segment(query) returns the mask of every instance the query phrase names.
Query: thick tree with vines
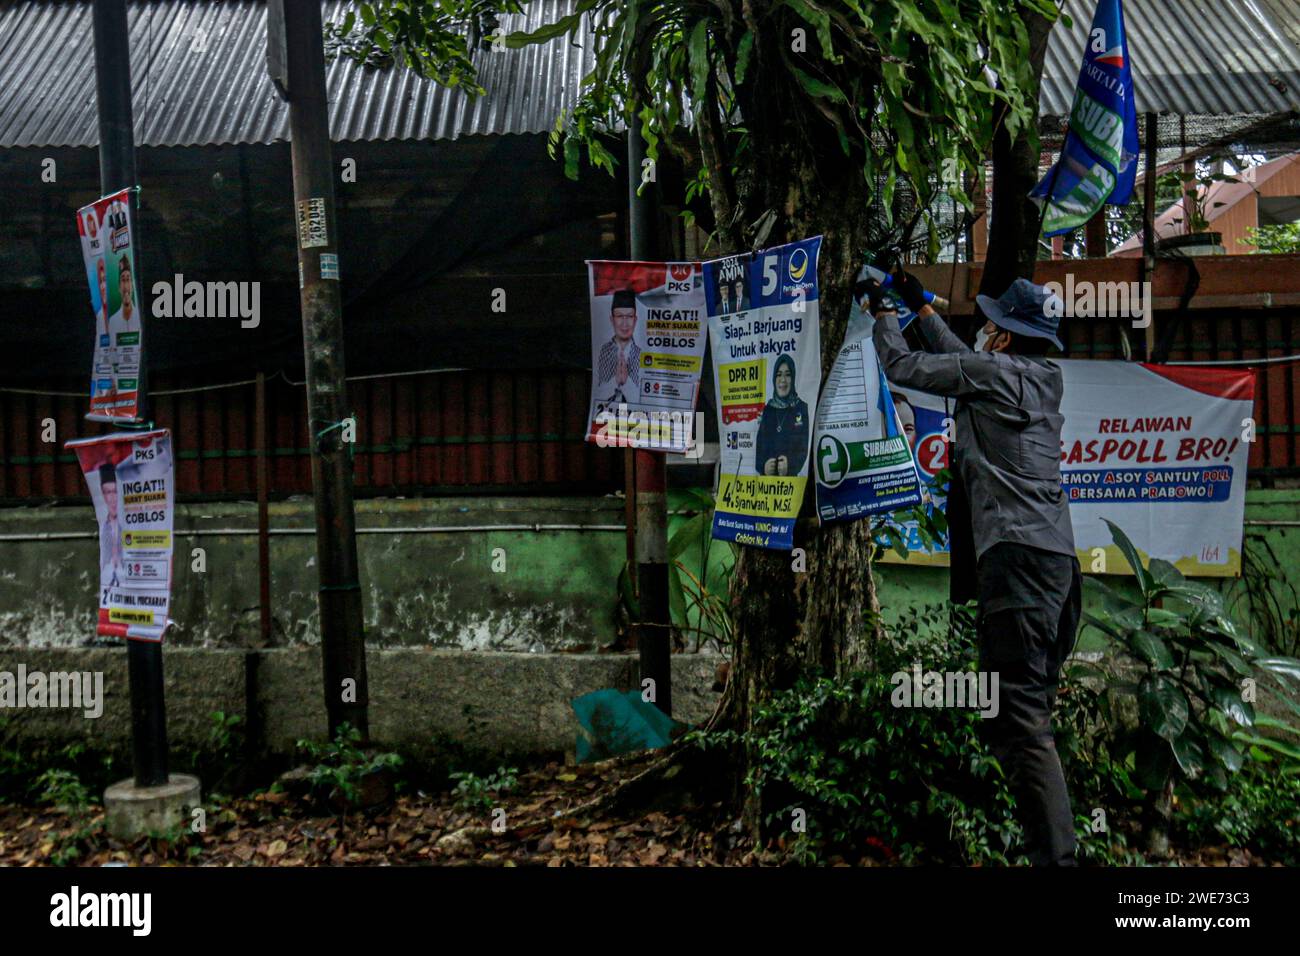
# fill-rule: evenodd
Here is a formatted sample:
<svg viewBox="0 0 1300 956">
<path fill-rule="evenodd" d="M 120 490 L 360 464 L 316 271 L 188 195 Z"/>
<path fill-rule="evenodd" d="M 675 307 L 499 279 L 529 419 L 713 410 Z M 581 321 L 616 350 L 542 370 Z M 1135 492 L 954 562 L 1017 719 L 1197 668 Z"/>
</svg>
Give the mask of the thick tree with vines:
<svg viewBox="0 0 1300 956">
<path fill-rule="evenodd" d="M 890 221 L 904 192 L 920 215 L 941 192 L 971 208 L 963 186 L 989 153 L 995 129 L 1015 138 L 1036 116 L 1026 16 L 1056 19 L 1052 0 L 575 0 L 568 15 L 529 34 L 483 34 L 486 42 L 515 46 L 568 40 L 586 17 L 596 44 L 596 66 L 575 109 L 558 119 L 552 142 L 574 176 L 582 161 L 613 172 L 615 130 L 638 117 L 651 159 L 672 153 L 696 174 L 692 189 L 708 193 L 713 245 L 720 256 L 820 234 L 824 236 L 820 265 L 822 366 L 828 372 L 846 327 L 853 281 L 866 253 L 903 225 Z M 790 554 L 744 548 L 733 577 L 734 655 L 727 692 L 714 724 L 742 731 L 750 726 L 759 703 L 812 671 L 841 676 L 862 662 L 878 620 L 868 523 L 818 527 L 808 500 L 795 534 L 807 565 L 795 564 Z M 428 74 L 428 37 L 465 33 L 464 23 L 482 24 L 488 9 L 518 10 L 517 3 L 397 0 L 360 4 L 362 43 L 373 42 L 394 58 Z M 748 824 L 756 832 L 764 809 L 743 786 L 747 759 L 738 753 L 732 777 Z"/>
</svg>

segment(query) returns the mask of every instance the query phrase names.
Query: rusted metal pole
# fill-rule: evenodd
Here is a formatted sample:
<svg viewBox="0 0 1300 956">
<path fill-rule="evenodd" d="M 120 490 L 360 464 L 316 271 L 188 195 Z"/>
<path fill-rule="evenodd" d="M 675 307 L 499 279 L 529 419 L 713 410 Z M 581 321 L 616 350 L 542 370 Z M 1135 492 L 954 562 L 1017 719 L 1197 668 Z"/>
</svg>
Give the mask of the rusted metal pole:
<svg viewBox="0 0 1300 956">
<path fill-rule="evenodd" d="M 638 649 L 643 689 L 646 678 L 654 681 L 654 703 L 663 713 L 671 715 L 671 619 L 669 597 L 667 538 L 666 466 L 662 454 L 636 450 L 637 578 L 642 627 L 638 636 Z"/>
<path fill-rule="evenodd" d="M 1154 283 L 1154 274 L 1156 266 L 1156 190 L 1158 174 L 1158 138 L 1157 115 L 1149 111 L 1145 116 L 1145 133 L 1146 173 L 1144 182 L 1143 235 L 1143 260 L 1141 281 Z M 1154 302 L 1148 301 L 1146 305 L 1143 354 L 1146 360 L 1150 361 L 1155 344 Z"/>
<path fill-rule="evenodd" d="M 125 188 L 132 189 L 129 198 L 134 229 L 139 230 L 139 206 L 134 187 L 138 185 L 135 157 L 126 0 L 96 0 L 93 9 L 93 38 L 96 74 L 101 192 L 104 197 Z M 132 728 L 133 773 L 136 786 L 142 788 L 163 785 L 169 782 L 162 651 L 162 642 L 127 640 L 127 649 Z M 146 338 L 142 334 L 137 387 L 139 419 L 147 418 Z M 148 288 L 141 276 L 138 244 L 132 236 L 137 268 L 136 289 Z M 142 328 L 149 310 L 139 309 Z"/>
<path fill-rule="evenodd" d="M 307 395 L 316 519 L 316 542 L 325 701 L 331 738 L 345 721 L 368 739 L 368 688 L 354 515 L 352 462 L 349 443 L 356 429 L 347 402 L 338 254 L 339 247 L 325 83 L 321 4 L 313 1 L 283 3 L 291 141 Z"/>
<path fill-rule="evenodd" d="M 625 538 L 626 548 L 626 566 L 631 581 L 633 593 L 637 591 L 636 558 L 635 455 L 632 448 L 624 447 L 623 454 L 625 504 L 624 514 L 626 530 Z M 629 646 L 636 646 L 636 633 L 634 627 L 629 634 Z"/>
<path fill-rule="evenodd" d="M 653 681 L 653 702 L 663 713 L 671 715 L 671 618 L 669 598 L 667 539 L 666 460 L 663 453 L 635 449 L 636 563 L 641 624 L 637 640 L 642 688 L 647 680 Z M 630 253 L 633 260 L 656 260 L 654 234 L 654 206 L 650 188 L 640 194 L 646 152 L 640 124 L 634 108 L 628 131 L 628 169 Z"/>
<path fill-rule="evenodd" d="M 271 644 L 272 628 L 269 541 L 269 475 L 266 392 L 265 375 L 259 371 L 256 378 L 255 415 L 255 438 L 257 450 L 256 478 L 258 509 L 258 554 L 260 633 L 263 647 Z"/>
</svg>

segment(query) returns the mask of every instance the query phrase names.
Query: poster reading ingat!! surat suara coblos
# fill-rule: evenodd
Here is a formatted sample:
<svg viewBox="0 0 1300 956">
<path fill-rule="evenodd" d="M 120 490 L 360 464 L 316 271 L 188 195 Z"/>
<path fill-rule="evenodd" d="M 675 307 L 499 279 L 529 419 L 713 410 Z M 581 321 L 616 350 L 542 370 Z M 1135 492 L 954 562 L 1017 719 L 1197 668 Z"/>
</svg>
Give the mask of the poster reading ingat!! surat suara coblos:
<svg viewBox="0 0 1300 956">
<path fill-rule="evenodd" d="M 705 310 L 700 262 L 589 261 L 592 378 L 587 439 L 604 447 L 627 447 L 671 453 L 687 453 L 694 441 L 694 417 L 705 347 Z"/>
<path fill-rule="evenodd" d="M 113 434 L 68 442 L 66 447 L 75 452 L 89 490 L 99 524 L 99 606 L 97 634 L 137 640 L 161 641 L 167 627 L 173 552 L 174 473 L 169 430 L 159 429 L 145 432 Z"/>
</svg>

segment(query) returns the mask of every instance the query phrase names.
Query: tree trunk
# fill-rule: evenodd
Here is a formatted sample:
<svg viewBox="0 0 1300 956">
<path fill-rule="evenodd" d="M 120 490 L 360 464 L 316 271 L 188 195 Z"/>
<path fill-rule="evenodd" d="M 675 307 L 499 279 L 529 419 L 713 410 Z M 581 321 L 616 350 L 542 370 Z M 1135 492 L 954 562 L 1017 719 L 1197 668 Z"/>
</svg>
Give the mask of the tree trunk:
<svg viewBox="0 0 1300 956">
<path fill-rule="evenodd" d="M 864 661 L 867 632 L 874 628 L 879 607 L 869 561 L 871 550 L 868 521 L 858 521 L 796 536 L 796 546 L 807 553 L 807 571 L 793 572 L 790 553 L 745 548 L 738 560 L 732 586 L 735 632 L 724 725 L 741 732 L 752 729 L 758 707 L 776 692 L 792 687 L 801 676 L 817 673 L 842 677 Z M 754 758 L 752 751 L 739 754 L 735 783 L 744 827 L 758 841 L 766 813 L 780 802 L 743 784 Z"/>
<path fill-rule="evenodd" d="M 735 624 L 732 664 L 722 725 L 738 731 L 751 729 L 758 706 L 776 692 L 792 687 L 800 676 L 809 674 L 842 675 L 864 662 L 866 641 L 874 632 L 878 606 L 870 565 L 871 545 L 869 521 L 819 526 L 815 516 L 812 469 L 795 535 L 794 553 L 743 547 L 732 579 L 731 598 Z M 779 221 L 765 245 L 824 235 L 819 258 L 819 317 L 823 381 L 843 341 L 851 303 L 851 287 L 865 255 L 867 185 L 860 168 L 840 155 L 820 163 L 807 145 L 788 143 L 780 153 L 785 167 L 765 181 L 770 186 L 751 197 L 750 209 L 776 209 Z M 757 839 L 764 815 L 774 802 L 743 785 L 752 754 L 737 754 L 735 785 L 745 827 Z"/>
<path fill-rule="evenodd" d="M 1039 207 L 1028 197 L 1039 178 L 1039 142 L 1036 129 L 1037 113 L 1035 109 L 1034 123 L 1021 130 L 1013 141 L 1004 124 L 1000 124 L 995 134 L 992 153 L 993 175 L 993 193 L 987 255 L 979 292 L 995 297 L 1002 294 L 1016 278 L 1032 278 L 1038 253 Z M 1033 97 L 1036 104 L 1052 23 L 1038 13 L 1028 13 L 1025 19 L 1030 41 L 1029 56 L 1035 79 Z"/>
<path fill-rule="evenodd" d="M 1004 124 L 1000 122 L 994 136 L 992 155 L 992 198 L 987 249 L 979 293 L 997 298 L 1018 278 L 1032 278 L 1037 260 L 1040 210 L 1028 195 L 1038 181 L 1039 145 L 1036 107 L 1033 121 L 1013 140 Z M 975 556 L 968 498 L 955 477 L 950 487 L 947 509 L 950 562 L 950 600 L 955 604 L 964 604 L 976 597 Z M 1036 105 L 1052 23 L 1038 13 L 1029 13 L 1025 20 L 1030 42 L 1029 57 L 1035 80 L 1033 98 Z"/>
<path fill-rule="evenodd" d="M 1165 857 L 1169 855 L 1169 833 L 1172 819 L 1174 780 L 1171 776 L 1160 789 L 1148 793 L 1148 821 L 1145 845 L 1146 852 L 1152 856 Z"/>
</svg>

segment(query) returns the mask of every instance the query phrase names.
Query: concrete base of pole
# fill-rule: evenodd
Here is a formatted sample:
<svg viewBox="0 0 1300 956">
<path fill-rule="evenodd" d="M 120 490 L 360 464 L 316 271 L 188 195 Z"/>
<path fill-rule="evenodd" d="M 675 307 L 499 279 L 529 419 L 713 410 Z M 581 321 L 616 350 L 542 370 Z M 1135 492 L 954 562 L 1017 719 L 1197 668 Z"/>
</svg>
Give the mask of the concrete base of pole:
<svg viewBox="0 0 1300 956">
<path fill-rule="evenodd" d="M 137 787 L 133 779 L 126 779 L 108 787 L 104 793 L 105 825 L 109 834 L 118 839 L 129 841 L 151 833 L 161 833 L 177 828 L 188 828 L 190 824 L 190 810 L 201 803 L 200 780 L 196 777 L 184 774 L 171 774 L 167 784 L 150 787 Z"/>
</svg>

